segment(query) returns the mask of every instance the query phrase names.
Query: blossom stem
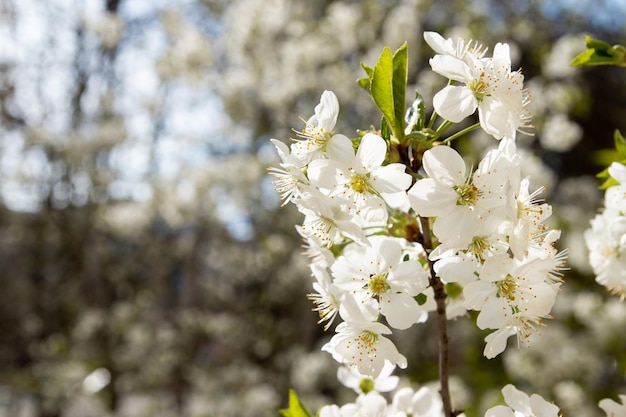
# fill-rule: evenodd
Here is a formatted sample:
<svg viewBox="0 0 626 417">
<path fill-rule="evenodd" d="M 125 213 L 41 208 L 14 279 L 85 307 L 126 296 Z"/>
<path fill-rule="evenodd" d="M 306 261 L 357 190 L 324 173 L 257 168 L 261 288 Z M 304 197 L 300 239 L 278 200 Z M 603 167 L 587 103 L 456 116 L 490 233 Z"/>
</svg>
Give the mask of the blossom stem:
<svg viewBox="0 0 626 417">
<path fill-rule="evenodd" d="M 480 127 L 480 123 L 476 123 L 476 124 L 470 126 L 454 134 L 447 138 L 441 143 L 446 144 L 447 144 L 460 137 Z"/>
<path fill-rule="evenodd" d="M 429 122 L 427 126 L 428 129 L 431 129 L 432 127 L 433 126 L 438 114 L 436 113 L 438 112 L 434 111 L 433 112 L 430 118 Z"/>
<path fill-rule="evenodd" d="M 436 274 L 434 270 L 433 262 L 428 258 L 430 273 L 429 282 L 434 292 L 434 297 L 436 301 L 439 333 L 439 366 L 440 394 L 442 399 L 444 412 L 444 417 L 455 417 L 460 413 L 452 409 L 449 387 L 448 356 L 449 352 L 449 340 L 447 328 L 446 303 L 447 296 L 442 282 Z M 422 244 L 427 253 L 431 252 L 433 248 L 429 219 L 421 216 L 419 218 L 422 234 Z"/>
<path fill-rule="evenodd" d="M 436 132 L 438 135 L 439 136 L 447 130 L 453 123 L 445 119 L 437 129 Z"/>
</svg>

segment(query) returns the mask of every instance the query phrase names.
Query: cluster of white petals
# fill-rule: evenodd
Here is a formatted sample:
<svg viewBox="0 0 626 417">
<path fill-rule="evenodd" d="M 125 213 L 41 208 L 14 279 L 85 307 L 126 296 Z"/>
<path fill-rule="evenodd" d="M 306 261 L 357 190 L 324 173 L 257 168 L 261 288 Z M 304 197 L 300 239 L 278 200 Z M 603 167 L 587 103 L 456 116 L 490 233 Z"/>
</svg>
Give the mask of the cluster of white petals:
<svg viewBox="0 0 626 417">
<path fill-rule="evenodd" d="M 319 417 L 408 417 L 445 417 L 441 399 L 437 391 L 427 386 L 423 386 L 416 391 L 408 387 L 400 388 L 394 392 L 390 402 L 379 392 L 375 390 L 365 393 L 361 392 L 355 402 L 346 404 L 340 407 L 336 405 L 328 405 L 320 408 Z M 538 394 L 529 395 L 519 390 L 514 386 L 510 384 L 503 387 L 502 392 L 506 405 L 498 405 L 489 409 L 485 412 L 484 417 L 559 417 L 559 407 L 547 401 Z M 605 399 L 600 402 L 600 407 L 607 412 L 607 417 L 621 416 L 625 407 L 609 399 Z M 460 413 L 459 417 L 464 417 L 465 413 Z M 623 402 L 626 397 L 621 396 Z"/>
<path fill-rule="evenodd" d="M 405 159 L 390 157 L 389 147 L 399 143 L 372 130 L 353 138 L 334 132 L 340 108 L 335 94 L 325 90 L 314 112 L 291 145 L 272 139 L 282 163 L 269 171 L 284 204 L 293 203 L 305 217 L 298 230 L 305 242 L 315 291 L 308 295 L 326 331 L 336 323 L 334 334 L 322 348 L 341 364 L 337 375 L 340 381 L 359 395 L 354 404 L 324 406 L 319 412 L 320 417 L 366 416 L 443 417 L 444 404 L 438 392 L 424 387 L 416 392 L 409 388 L 397 389 L 390 403 L 381 393 L 393 391 L 399 383 L 393 369 L 407 367 L 407 360 L 392 341 L 394 330 L 403 330 L 427 320 L 430 311 L 444 309 L 448 318 L 462 317 L 469 310 L 478 311 L 477 327 L 493 330 L 487 337 L 483 355 L 491 359 L 505 350 L 508 338 L 514 335 L 523 344 L 541 321 L 549 317 L 560 287 L 566 254 L 554 248 L 561 231 L 550 229 L 545 222 L 552 214 L 551 206 L 539 198 L 543 188 L 531 191 L 529 178 L 521 177 L 522 155 L 516 150 L 515 132 L 528 125 L 527 96 L 521 71 L 512 71 L 508 44 L 497 44 L 492 57 L 485 57 L 487 50 L 477 43 L 446 39 L 431 31 L 423 36 L 438 54 L 429 61 L 434 71 L 451 79 L 451 83 L 433 97 L 435 112 L 446 120 L 435 134 L 440 135 L 452 123 L 460 122 L 477 110 L 481 128 L 500 141 L 497 147 L 487 152 L 474 171 L 448 142 L 435 137 L 424 141 L 418 165 L 392 162 L 415 158 L 410 140 L 402 145 L 409 149 Z M 507 405 L 488 409 L 486 417 L 556 416 L 559 409 L 536 395 L 529 397 L 511 385 L 502 389 Z M 626 202 L 624 190 L 611 190 L 611 200 L 617 204 Z M 626 180 L 626 166 L 615 174 Z M 407 125 L 407 136 L 417 122 Z"/>
<path fill-rule="evenodd" d="M 502 392 L 507 406 L 500 405 L 489 409 L 485 412 L 485 417 L 559 417 L 559 408 L 555 405 L 546 401 L 544 398 L 537 394 L 533 394 L 530 396 L 510 384 L 503 387 Z"/>
<path fill-rule="evenodd" d="M 384 164 L 387 153 L 387 143 L 375 133 L 368 133 L 359 138 L 356 153 L 349 138 L 334 132 L 339 107 L 335 93 L 324 91 L 312 117 L 306 121 L 306 126 L 290 147 L 278 140 L 272 140 L 281 159 L 280 167 L 270 168 L 269 173 L 275 177 L 275 185 L 285 203 L 293 203 L 304 216 L 303 223 L 298 229 L 305 241 L 311 260 L 314 293 L 308 295 L 327 330 L 339 316 L 344 321 L 336 327 L 336 334 L 323 348 L 339 362 L 348 366 L 351 370 L 376 381 L 384 369 L 406 366 L 406 360 L 388 337 L 392 328 L 404 329 L 427 319 L 427 311 L 416 301 L 416 297 L 425 291 L 428 285 L 428 275 L 417 258 L 422 249 L 419 245 L 410 245 L 403 239 L 375 235 L 385 229 L 390 209 L 387 200 L 406 199 L 406 191 L 412 183 L 412 177 L 405 172 L 405 166 L 398 163 Z M 343 246 L 342 255 L 335 257 L 330 248 Z M 387 325 L 379 322 L 379 316 L 384 317 Z"/>
<path fill-rule="evenodd" d="M 390 403 L 379 392 L 375 391 L 359 395 L 354 403 L 349 403 L 342 406 L 332 405 L 325 406 L 320 409 L 319 417 L 405 417 L 409 416 L 416 417 L 444 417 L 442 402 L 438 392 L 426 386 L 422 386 L 419 390 L 415 391 L 411 388 L 407 387 L 396 390 Z M 466 414 L 459 414 L 460 417 L 464 417 Z"/>
<path fill-rule="evenodd" d="M 615 161 L 609 168 L 609 175 L 620 184 L 609 187 L 605 192 L 604 209 L 601 213 L 596 215 L 591 221 L 591 228 L 585 231 L 584 236 L 589 252 L 589 259 L 598 283 L 604 286 L 611 292 L 619 295 L 623 300 L 626 296 L 626 166 Z"/>
<path fill-rule="evenodd" d="M 434 32 L 426 32 L 424 36 L 426 41 L 437 53 L 429 62 L 433 70 L 453 82 L 437 93 L 433 99 L 434 110 L 445 119 L 457 123 L 474 113 L 477 109 L 481 126 L 486 132 L 497 139 L 514 136 L 516 131 L 529 125 L 530 115 L 526 107 L 529 103 L 528 93 L 523 87 L 524 78 L 521 71 L 511 71 L 510 47 L 505 43 L 498 43 L 494 49 L 493 57 L 485 57 L 486 49 L 480 45 L 471 41 L 466 43 L 463 39 L 446 39 Z"/>
<path fill-rule="evenodd" d="M 544 222 L 551 214 L 551 207 L 537 198 L 540 191 L 528 192 L 528 179 L 520 179 L 520 159 L 513 140 L 504 137 L 497 149 L 488 152 L 473 173 L 469 172 L 462 157 L 452 147 L 438 146 L 424 152 L 423 165 L 427 177 L 417 181 L 408 192 L 410 204 L 418 215 L 433 218 L 433 231 L 440 244 L 430 255 L 430 260 L 435 261 L 435 271 L 444 282 L 462 285 L 466 308 L 479 311 L 477 322 L 479 328 L 496 330 L 486 338 L 485 356 L 491 358 L 504 351 L 509 336 L 517 335 L 520 342 L 524 341 L 537 324 L 548 317 L 557 295 L 560 283 L 559 277 L 566 255 L 556 250 L 553 245 L 560 232 L 549 230 Z"/>
</svg>

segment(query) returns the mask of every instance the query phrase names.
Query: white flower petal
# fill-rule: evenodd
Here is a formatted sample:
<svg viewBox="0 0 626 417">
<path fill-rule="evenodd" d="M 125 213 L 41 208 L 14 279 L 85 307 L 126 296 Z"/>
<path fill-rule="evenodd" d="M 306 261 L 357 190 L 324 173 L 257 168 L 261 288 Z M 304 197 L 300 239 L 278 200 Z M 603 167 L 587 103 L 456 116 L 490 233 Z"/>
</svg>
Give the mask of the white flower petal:
<svg viewBox="0 0 626 417">
<path fill-rule="evenodd" d="M 491 359 L 495 357 L 504 351 L 506 347 L 507 339 L 511 336 L 517 333 L 516 327 L 505 327 L 494 332 L 485 337 L 486 344 L 483 353 L 486 358 Z"/>
<path fill-rule="evenodd" d="M 509 45 L 506 43 L 497 43 L 494 48 L 493 53 L 493 66 L 495 70 L 503 69 L 507 75 L 509 73 L 511 68 L 510 49 Z"/>
<path fill-rule="evenodd" d="M 386 155 L 387 150 L 387 146 L 384 140 L 379 136 L 373 133 L 369 133 L 364 135 L 359 146 L 357 153 L 357 157 L 366 169 L 368 172 L 373 168 L 380 167 Z"/>
<path fill-rule="evenodd" d="M 440 215 L 435 221 L 433 227 L 433 231 L 443 245 L 444 243 L 447 248 L 453 248 L 459 250 L 465 248 L 470 244 L 479 224 L 479 214 L 476 210 L 472 210 L 454 205 L 450 212 L 445 215 Z"/>
<path fill-rule="evenodd" d="M 516 417 L 514 411 L 512 410 L 508 407 L 501 405 L 490 408 L 486 411 L 485 416 L 486 417 Z M 322 417 L 321 414 L 320 417 Z"/>
<path fill-rule="evenodd" d="M 467 83 L 471 82 L 473 78 L 469 66 L 462 60 L 454 56 L 448 55 L 437 55 L 429 60 L 431 67 L 434 71 L 447 78 L 458 82 Z"/>
<path fill-rule="evenodd" d="M 458 282 L 464 285 L 477 279 L 475 272 L 475 266 L 470 257 L 466 256 L 447 256 L 438 260 L 434 265 L 435 271 L 444 283 Z"/>
<path fill-rule="evenodd" d="M 457 123 L 474 113 L 478 106 L 478 102 L 472 91 L 468 88 L 464 86 L 456 86 L 450 85 L 445 87 L 434 96 L 433 101 L 433 105 L 435 110 L 441 117 L 454 123 Z"/>
<path fill-rule="evenodd" d="M 479 119 L 483 130 L 497 139 L 501 139 L 505 136 L 510 137 L 514 136 L 517 126 L 512 126 L 510 122 L 510 113 L 508 108 L 500 101 L 490 97 L 485 97 L 478 107 L 479 109 Z"/>
<path fill-rule="evenodd" d="M 524 413 L 529 415 L 533 415 L 530 405 L 530 401 L 529 396 L 525 393 L 519 390 L 514 386 L 512 384 L 508 384 L 502 389 L 502 393 L 504 397 L 506 403 L 513 409 Z"/>
<path fill-rule="evenodd" d="M 417 322 L 424 321 L 428 314 L 422 310 L 415 299 L 403 293 L 393 293 L 388 295 L 386 294 L 382 297 L 380 304 L 382 313 L 391 327 L 402 330 L 410 327 Z"/>
<path fill-rule="evenodd" d="M 307 131 L 318 130 L 329 132 L 333 130 L 339 113 L 339 104 L 336 95 L 331 91 L 326 90 L 322 93 L 319 104 L 315 108 L 315 114 L 308 119 L 307 124 Z"/>
<path fill-rule="evenodd" d="M 455 51 L 452 39 L 448 38 L 448 39 L 443 38 L 439 33 L 432 31 L 425 31 L 423 36 L 428 45 L 436 52 L 440 54 L 447 54 L 451 55 L 455 53 Z"/>
<path fill-rule="evenodd" d="M 426 178 L 415 183 L 407 193 L 411 207 L 422 217 L 434 217 L 440 215 L 444 215 L 450 212 L 455 205 L 459 195 L 450 187 L 444 187 L 432 178 Z"/>
<path fill-rule="evenodd" d="M 335 160 L 348 164 L 353 160 L 355 155 L 351 140 L 343 134 L 337 134 L 330 138 L 326 147 L 326 153 L 329 158 Z"/>
<path fill-rule="evenodd" d="M 397 163 L 392 164 L 381 167 L 373 171 L 371 176 L 370 183 L 375 190 L 381 193 L 395 193 L 406 190 L 411 185 L 412 179 L 410 175 L 405 172 L 406 168 L 404 164 Z"/>
<path fill-rule="evenodd" d="M 626 185 L 626 165 L 623 164 L 618 162 L 614 162 L 609 166 L 608 171 L 610 175 L 610 176 L 617 180 L 620 184 L 622 184 Z"/>
<path fill-rule="evenodd" d="M 534 415 L 545 417 L 558 417 L 559 413 L 559 408 L 554 404 L 550 403 L 537 394 L 532 394 L 530 397 L 530 406 Z"/>
<path fill-rule="evenodd" d="M 382 262 L 377 268 L 383 271 L 385 271 L 391 268 L 395 268 L 400 262 L 402 257 L 402 250 L 400 245 L 396 240 L 374 236 L 372 237 L 373 249 Z"/>
<path fill-rule="evenodd" d="M 426 172 L 433 179 L 451 186 L 464 184 L 467 170 L 464 160 L 458 152 L 450 147 L 446 146 L 435 146 L 423 154 L 423 165 Z"/>
<path fill-rule="evenodd" d="M 481 310 L 489 298 L 494 297 L 496 292 L 495 287 L 491 284 L 481 280 L 476 281 L 472 281 L 465 286 L 463 292 L 465 299 L 465 304 L 468 308 L 476 310 Z"/>
</svg>

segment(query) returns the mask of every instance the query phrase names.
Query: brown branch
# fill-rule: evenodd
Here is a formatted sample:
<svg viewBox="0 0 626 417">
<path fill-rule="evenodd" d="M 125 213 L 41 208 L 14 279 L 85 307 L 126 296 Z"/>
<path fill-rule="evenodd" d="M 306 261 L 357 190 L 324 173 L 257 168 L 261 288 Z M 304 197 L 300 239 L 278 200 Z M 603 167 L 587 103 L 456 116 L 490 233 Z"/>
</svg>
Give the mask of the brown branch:
<svg viewBox="0 0 626 417">
<path fill-rule="evenodd" d="M 434 270 L 434 262 L 428 259 L 430 271 L 429 283 L 433 289 L 435 298 L 439 332 L 439 367 L 440 393 L 443 404 L 444 412 L 444 416 L 449 417 L 456 417 L 460 412 L 452 409 L 449 387 L 449 374 L 448 370 L 449 352 L 449 340 L 447 328 L 446 303 L 447 294 L 446 296 L 444 285 Z M 433 247 L 432 237 L 428 218 L 419 217 L 422 234 L 421 242 L 428 255 L 432 251 Z"/>
</svg>

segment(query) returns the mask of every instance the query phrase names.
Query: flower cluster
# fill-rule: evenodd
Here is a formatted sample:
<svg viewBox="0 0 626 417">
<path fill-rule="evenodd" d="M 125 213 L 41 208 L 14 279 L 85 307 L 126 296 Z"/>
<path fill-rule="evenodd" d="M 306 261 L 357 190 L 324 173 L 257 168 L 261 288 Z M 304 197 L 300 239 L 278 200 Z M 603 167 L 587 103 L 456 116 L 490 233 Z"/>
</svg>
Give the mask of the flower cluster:
<svg viewBox="0 0 626 417">
<path fill-rule="evenodd" d="M 372 417 L 404 417 L 408 416 L 419 417 L 441 417 L 443 414 L 441 398 L 436 391 L 425 385 L 416 391 L 409 387 L 401 388 L 395 392 L 390 403 L 378 392 L 372 391 L 361 394 L 354 403 L 349 403 L 340 407 L 336 405 L 328 405 L 321 408 L 319 417 L 351 417 L 355 416 Z M 499 405 L 486 410 L 485 417 L 559 417 L 559 408 L 537 394 L 528 395 L 510 384 L 501 389 L 506 405 Z M 601 407 L 606 410 L 607 414 L 616 410 L 623 410 L 622 406 L 609 399 L 601 400 Z M 457 415 L 462 417 L 466 415 L 462 413 Z"/>
<path fill-rule="evenodd" d="M 521 71 L 511 71 L 510 49 L 507 43 L 499 43 L 495 46 L 493 57 L 485 58 L 486 48 L 475 42 L 466 42 L 462 39 L 445 39 L 435 32 L 426 32 L 424 36 L 427 43 L 438 53 L 429 61 L 433 71 L 444 76 L 454 83 L 448 85 L 433 97 L 434 110 L 445 119 L 455 123 L 461 121 L 478 110 L 481 127 L 489 134 L 498 139 L 505 137 L 514 137 L 517 130 L 530 126 L 531 115 L 526 108 L 530 101 L 527 91 L 523 87 L 523 76 Z"/>
<path fill-rule="evenodd" d="M 319 414 L 320 417 L 352 417 L 356 416 L 363 417 L 404 417 L 408 416 L 419 417 L 439 417 L 443 415 L 441 399 L 437 391 L 425 386 L 416 391 L 408 387 L 397 390 L 394 395 L 390 404 L 379 392 L 373 391 L 366 393 L 360 395 L 354 403 L 349 403 L 340 407 L 336 405 L 328 405 L 321 408 Z M 459 415 L 463 417 L 464 413 Z"/>
<path fill-rule="evenodd" d="M 336 335 L 322 348 L 340 362 L 356 366 L 362 374 L 377 377 L 386 362 L 404 367 L 407 361 L 385 335 L 392 333 L 389 327 L 379 321 L 379 315 L 383 316 L 389 326 L 398 329 L 405 329 L 418 322 L 426 320 L 426 312 L 414 298 L 424 292 L 428 285 L 427 273 L 418 259 L 421 249 L 419 245 L 409 245 L 405 240 L 381 235 L 386 227 L 391 204 L 405 204 L 407 190 L 413 179 L 405 171 L 405 166 L 399 163 L 383 165 L 387 150 L 387 143 L 375 133 L 367 133 L 360 138 L 356 153 L 349 138 L 333 131 L 339 109 L 336 96 L 331 91 L 325 91 L 313 115 L 290 149 L 280 141 L 272 140 L 282 159 L 280 167 L 269 170 L 277 179 L 275 184 L 285 200 L 293 202 L 305 216 L 303 223 L 299 230 L 306 242 L 312 259 L 311 269 L 316 281 L 313 286 L 316 292 L 309 296 L 316 306 L 321 321 L 328 328 L 338 314 L 344 321 L 336 327 Z M 343 247 L 342 255 L 336 258 L 329 249 Z"/>
<path fill-rule="evenodd" d="M 340 317 L 334 336 L 321 348 L 343 365 L 339 378 L 360 394 L 356 402 L 342 407 L 328 406 L 321 410 L 321 416 L 365 415 L 442 416 L 441 399 L 422 390 L 416 393 L 399 390 L 390 405 L 379 392 L 393 389 L 389 380 L 392 370 L 408 365 L 390 338 L 392 330 L 402 330 L 427 320 L 429 311 L 446 309 L 448 318 L 463 315 L 469 310 L 478 310 L 477 327 L 494 330 L 486 339 L 485 356 L 491 358 L 504 351 L 508 337 L 514 335 L 523 343 L 537 324 L 549 316 L 560 286 L 566 255 L 553 247 L 561 233 L 546 226 L 552 207 L 540 199 L 541 190 L 529 190 L 529 179 L 521 177 L 522 156 L 516 151 L 515 132 L 529 126 L 528 101 L 521 71 L 512 71 L 508 44 L 497 44 L 492 57 L 486 57 L 487 49 L 475 43 L 446 39 L 433 32 L 425 32 L 425 39 L 438 54 L 429 61 L 433 70 L 449 79 L 451 83 L 433 97 L 434 113 L 426 126 L 425 107 L 418 97 L 404 121 L 397 119 L 396 96 L 405 97 L 394 90 L 384 90 L 376 76 L 364 81 L 385 116 L 383 128 L 360 133 L 355 139 L 334 131 L 340 108 L 335 94 L 325 90 L 314 112 L 290 146 L 272 139 L 281 159 L 279 167 L 269 168 L 284 204 L 292 202 L 305 217 L 298 230 L 306 243 L 315 290 L 310 295 L 326 331 Z M 498 146 L 487 153 L 474 171 L 449 143 L 463 132 L 443 138 L 446 129 L 478 111 L 479 127 L 500 141 Z M 381 55 L 378 65 L 390 65 L 397 55 Z M 364 66 L 369 74 L 388 74 L 392 72 Z M 501 408 L 490 411 L 493 416 L 513 415 Z M 437 115 L 444 119 L 437 130 L 432 127 Z M 527 415 L 525 410 L 515 408 L 515 415 Z M 532 398 L 527 410 L 537 411 Z M 508 396 L 522 395 L 507 388 Z M 402 61 L 393 62 L 395 74 Z M 395 88 L 396 81 L 385 84 Z"/>
<path fill-rule="evenodd" d="M 591 228 L 585 231 L 584 235 L 587 246 L 590 252 L 589 259 L 598 283 L 604 286 L 610 291 L 619 295 L 623 300 L 626 296 L 626 166 L 615 161 L 608 169 L 609 175 L 619 183 L 608 188 L 605 193 L 605 207 L 602 213 L 596 215 L 591 221 Z"/>
<path fill-rule="evenodd" d="M 497 149 L 489 151 L 473 173 L 469 172 L 461 156 L 450 147 L 437 146 L 425 152 L 423 162 L 427 178 L 419 179 L 408 192 L 411 206 L 419 216 L 433 218 L 433 231 L 440 243 L 430 254 L 436 273 L 444 283 L 456 283 L 463 287 L 466 308 L 480 311 L 476 324 L 482 329 L 496 329 L 486 338 L 485 357 L 492 358 L 503 351 L 508 337 L 515 334 L 523 342 L 535 324 L 548 317 L 557 295 L 560 282 L 559 275 L 565 261 L 565 253 L 556 251 L 553 244 L 559 236 L 559 231 L 548 229 L 544 222 L 551 215 L 551 207 L 539 199 L 540 190 L 529 192 L 529 179 L 520 179 L 520 157 L 515 151 L 515 142 L 505 137 Z"/>
<path fill-rule="evenodd" d="M 502 393 L 507 406 L 500 405 L 492 408 L 486 411 L 485 417 L 532 417 L 536 416 L 547 417 L 559 417 L 559 408 L 555 405 L 546 401 L 539 394 L 533 394 L 529 396 L 512 385 L 508 384 L 502 389 Z"/>
</svg>

